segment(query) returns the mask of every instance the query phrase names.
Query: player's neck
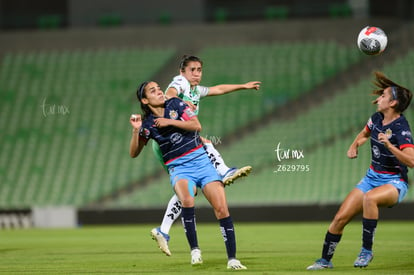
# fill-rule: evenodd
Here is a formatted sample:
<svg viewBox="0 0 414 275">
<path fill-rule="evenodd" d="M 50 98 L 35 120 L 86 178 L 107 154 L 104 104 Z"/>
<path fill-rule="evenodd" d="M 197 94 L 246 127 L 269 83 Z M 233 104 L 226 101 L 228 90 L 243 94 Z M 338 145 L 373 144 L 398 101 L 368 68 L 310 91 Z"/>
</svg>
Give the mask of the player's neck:
<svg viewBox="0 0 414 275">
<path fill-rule="evenodd" d="M 157 107 L 149 106 L 150 109 L 154 116 L 159 117 L 164 117 L 164 113 L 165 109 L 164 106 Z"/>
<path fill-rule="evenodd" d="M 382 123 L 383 121 L 383 125 L 385 125 L 389 124 L 400 117 L 401 115 L 400 113 L 396 113 L 395 111 L 390 109 L 389 111 L 383 112 L 384 117 Z"/>
</svg>

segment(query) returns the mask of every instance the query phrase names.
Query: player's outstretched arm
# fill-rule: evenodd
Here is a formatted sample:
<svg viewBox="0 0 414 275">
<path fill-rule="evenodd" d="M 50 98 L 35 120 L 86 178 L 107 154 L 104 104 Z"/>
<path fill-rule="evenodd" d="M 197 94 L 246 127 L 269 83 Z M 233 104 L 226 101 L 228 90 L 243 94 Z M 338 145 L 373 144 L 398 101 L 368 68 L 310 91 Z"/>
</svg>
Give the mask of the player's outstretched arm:
<svg viewBox="0 0 414 275">
<path fill-rule="evenodd" d="M 260 88 L 261 82 L 259 81 L 253 81 L 243 84 L 223 84 L 210 87 L 209 86 L 209 91 L 208 96 L 212 96 L 221 95 L 232 92 L 240 90 L 248 89 L 252 89 L 259 90 Z"/>
</svg>

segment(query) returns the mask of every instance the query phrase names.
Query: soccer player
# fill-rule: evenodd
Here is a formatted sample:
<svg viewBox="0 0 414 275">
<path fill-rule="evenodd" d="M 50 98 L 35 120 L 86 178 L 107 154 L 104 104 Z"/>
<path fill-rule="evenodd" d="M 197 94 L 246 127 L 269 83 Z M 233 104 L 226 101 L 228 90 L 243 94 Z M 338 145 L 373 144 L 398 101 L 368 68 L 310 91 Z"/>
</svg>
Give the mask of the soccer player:
<svg viewBox="0 0 414 275">
<path fill-rule="evenodd" d="M 199 85 L 202 78 L 202 67 L 203 63 L 201 59 L 195 56 L 185 55 L 182 59 L 179 66 L 180 74 L 174 78 L 167 88 L 166 93 L 167 98 L 178 97 L 184 100 L 192 109 L 198 115 L 200 102 L 203 97 L 221 95 L 240 90 L 249 89 L 259 90 L 260 86 L 260 81 L 253 81 L 242 84 L 225 84 L 209 87 Z M 171 255 L 168 245 L 170 237 L 168 234 L 173 223 L 181 215 L 181 209 L 180 202 L 175 194 L 173 195 L 168 204 L 160 227 L 154 228 L 151 231 L 152 238 L 156 241 L 159 247 L 167 256 Z M 215 148 L 212 142 L 205 138 L 201 137 L 205 148 L 211 161 L 222 178 L 223 185 L 229 185 L 236 179 L 243 176 L 246 176 L 251 172 L 252 166 L 247 166 L 239 168 L 229 168 L 225 163 L 219 152 Z M 153 150 L 158 159 L 163 160 L 160 156 L 159 148 L 157 144 L 153 142 Z"/>
<path fill-rule="evenodd" d="M 164 95 L 157 82 L 142 82 L 137 91 L 137 96 L 144 114 L 143 121 L 140 115 L 131 116 L 130 122 L 133 128 L 132 138 L 130 144 L 130 155 L 134 158 L 138 156 L 149 139 L 153 139 L 159 144 L 164 162 L 169 171 L 171 184 L 182 205 L 182 221 L 184 229 L 191 251 L 191 265 L 203 264 L 202 257 L 197 238 L 194 207 L 195 203 L 194 194 L 196 193 L 197 187 L 201 189 L 207 199 L 214 209 L 215 215 L 219 222 L 226 248 L 228 260 L 227 269 L 247 269 L 236 258 L 236 241 L 233 223 L 228 209 L 224 187 L 216 170 L 209 159 L 200 137 L 201 125 L 196 115 L 187 104 L 177 97 L 166 100 Z"/>
<path fill-rule="evenodd" d="M 358 148 L 370 139 L 371 143 L 372 161 L 367 173 L 351 192 L 346 197 L 331 223 L 325 236 L 322 252 L 322 257 L 306 269 L 315 270 L 333 268 L 331 260 L 345 228 L 354 216 L 362 212 L 362 248 L 354 263 L 354 267 L 367 267 L 373 258 L 373 242 L 379 216 L 379 207 L 391 207 L 402 201 L 408 189 L 407 167 L 414 168 L 414 146 L 409 124 L 402 113 L 410 104 L 412 97 L 411 91 L 393 82 L 380 72 L 375 72 L 376 79 L 374 83 L 378 88 L 373 93 L 379 96 L 372 102 L 377 105 L 377 112 L 371 116 L 363 130 L 356 136 L 347 153 L 348 158 L 356 158 L 358 154 Z"/>
</svg>

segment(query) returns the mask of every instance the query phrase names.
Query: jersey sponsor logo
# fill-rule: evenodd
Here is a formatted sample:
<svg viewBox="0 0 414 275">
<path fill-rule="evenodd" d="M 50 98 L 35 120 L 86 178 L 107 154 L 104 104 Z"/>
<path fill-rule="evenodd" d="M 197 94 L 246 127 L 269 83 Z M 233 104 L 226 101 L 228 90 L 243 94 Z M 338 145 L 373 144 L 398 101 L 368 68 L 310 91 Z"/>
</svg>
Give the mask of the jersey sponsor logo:
<svg viewBox="0 0 414 275">
<path fill-rule="evenodd" d="M 174 110 L 170 110 L 169 115 L 171 119 L 177 119 L 178 117 L 178 113 Z"/>
<path fill-rule="evenodd" d="M 411 137 L 411 132 L 409 131 L 402 131 L 401 134 L 403 136 L 407 136 Z"/>
<path fill-rule="evenodd" d="M 372 147 L 373 156 L 376 158 L 380 158 L 380 152 L 379 148 L 375 145 L 373 146 Z"/>
<path fill-rule="evenodd" d="M 178 144 L 182 142 L 183 138 L 182 134 L 178 133 L 173 133 L 170 138 L 171 143 L 175 145 L 176 144 Z"/>
</svg>

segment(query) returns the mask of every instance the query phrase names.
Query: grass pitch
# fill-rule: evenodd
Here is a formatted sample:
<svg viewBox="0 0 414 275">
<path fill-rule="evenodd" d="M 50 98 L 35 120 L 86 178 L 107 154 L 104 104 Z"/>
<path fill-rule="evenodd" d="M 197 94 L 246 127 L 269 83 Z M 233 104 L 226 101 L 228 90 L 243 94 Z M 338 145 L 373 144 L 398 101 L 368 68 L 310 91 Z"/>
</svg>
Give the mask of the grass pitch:
<svg viewBox="0 0 414 275">
<path fill-rule="evenodd" d="M 235 223 L 238 249 L 237 256 L 249 269 L 241 271 L 231 271 L 226 269 L 226 256 L 224 244 L 217 224 L 198 224 L 199 243 L 203 253 L 204 264 L 197 267 L 191 267 L 189 250 L 182 227 L 178 222 L 172 229 L 170 247 L 173 256 L 169 257 L 162 254 L 148 234 L 153 225 L 82 227 L 75 229 L 32 229 L 4 230 L 0 232 L 0 274 L 184 274 L 224 274 L 234 272 L 246 274 L 281 274 L 316 273 L 320 272 L 338 274 L 414 274 L 414 222 L 391 222 L 379 221 L 374 246 L 374 260 L 366 269 L 353 268 L 353 262 L 359 252 L 361 244 L 361 224 L 357 222 L 349 224 L 333 259 L 334 269 L 319 271 L 307 271 L 306 267 L 320 256 L 323 239 L 329 222 L 312 223 Z"/>
</svg>

